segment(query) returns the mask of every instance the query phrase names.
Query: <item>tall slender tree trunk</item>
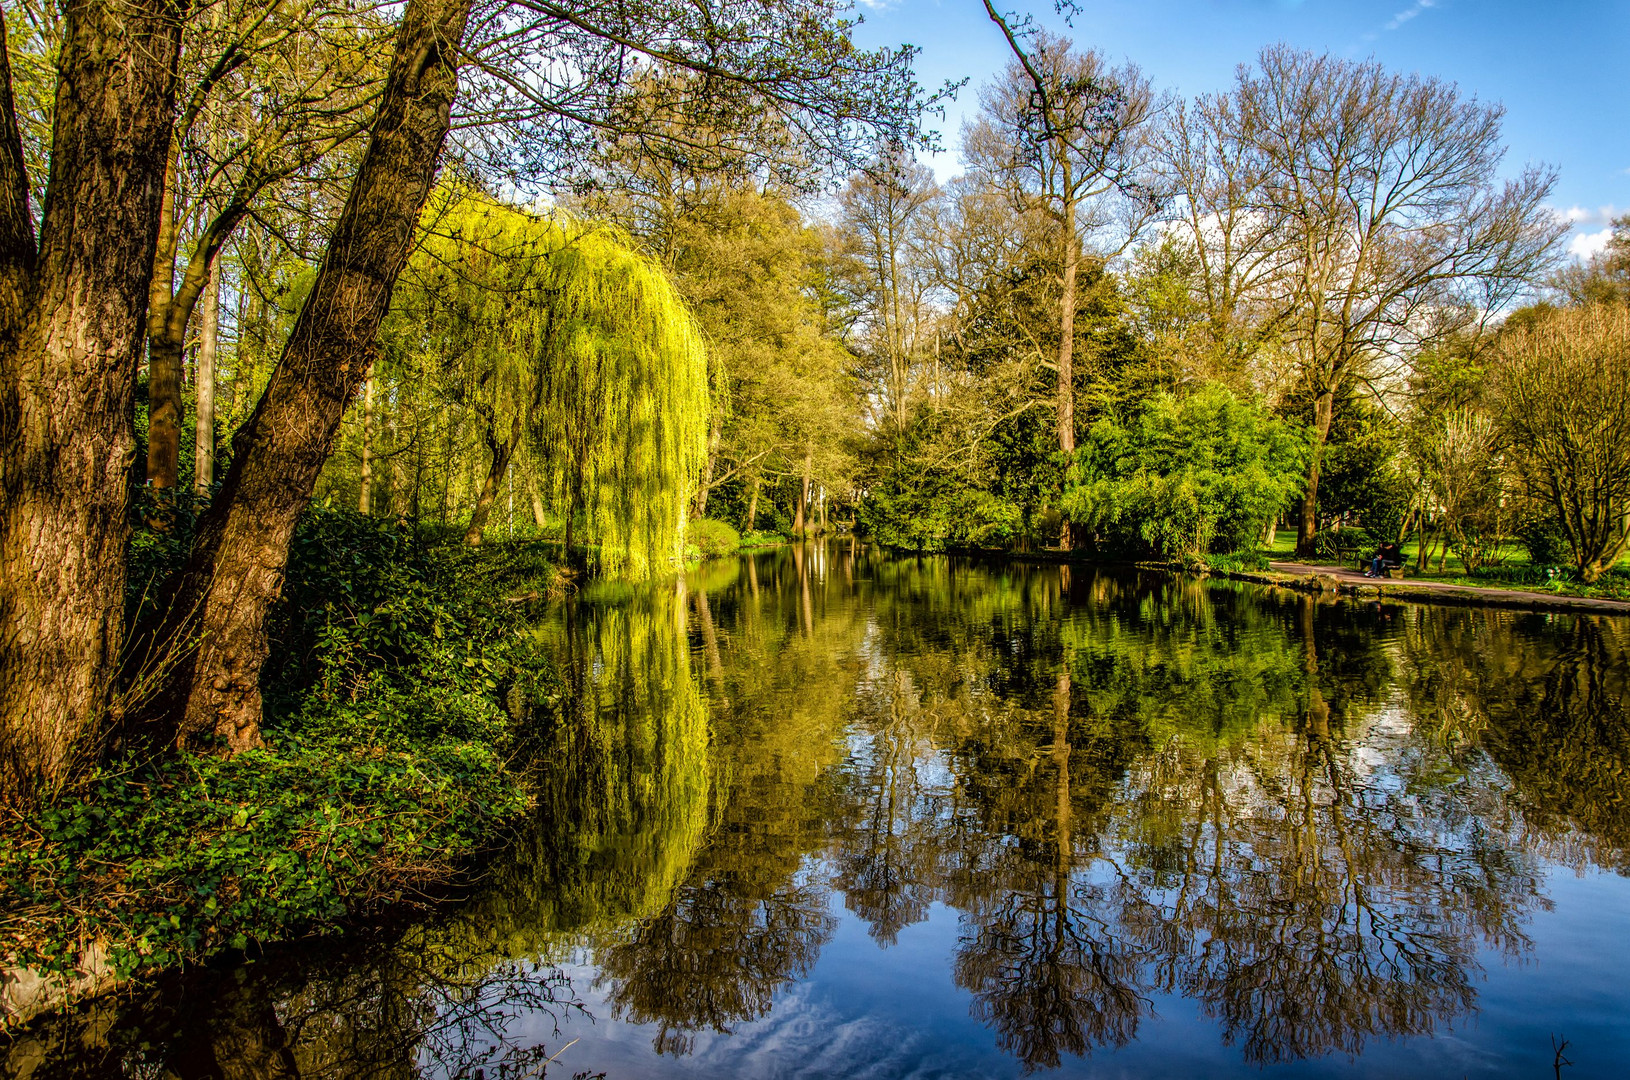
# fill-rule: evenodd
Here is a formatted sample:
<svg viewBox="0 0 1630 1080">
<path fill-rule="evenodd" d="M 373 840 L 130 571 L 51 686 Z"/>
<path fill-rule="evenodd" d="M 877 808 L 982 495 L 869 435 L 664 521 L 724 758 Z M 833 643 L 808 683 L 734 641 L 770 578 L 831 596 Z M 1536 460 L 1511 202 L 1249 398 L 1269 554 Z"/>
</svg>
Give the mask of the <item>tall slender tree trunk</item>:
<svg viewBox="0 0 1630 1080">
<path fill-rule="evenodd" d="M 756 513 L 762 481 L 761 476 L 755 473 L 753 477 L 750 499 L 746 522 L 746 528 L 749 533 L 755 529 Z"/>
<path fill-rule="evenodd" d="M 794 530 L 799 536 L 803 536 L 805 532 L 805 516 L 810 500 L 813 454 L 812 444 L 806 444 L 806 454 L 804 458 L 800 498 Z"/>
<path fill-rule="evenodd" d="M 547 516 L 545 508 L 538 491 L 535 477 L 528 477 L 527 486 L 535 526 L 540 531 L 544 529 L 547 523 Z"/>
<path fill-rule="evenodd" d="M 710 432 L 707 447 L 707 454 L 702 475 L 695 498 L 695 516 L 700 519 L 706 516 L 707 505 L 716 465 L 717 450 L 722 436 L 721 422 L 716 413 Z"/>
<path fill-rule="evenodd" d="M 204 293 L 197 361 L 195 452 L 195 492 L 200 496 L 208 496 L 214 481 L 216 368 L 218 350 L 220 295 L 218 273 L 212 273 Z"/>
<path fill-rule="evenodd" d="M 308 300 L 302 309 L 266 390 L 235 440 L 236 451 L 218 497 L 200 523 L 199 538 L 179 586 L 175 610 L 183 636 L 197 647 L 179 655 L 159 707 L 181 746 L 207 746 L 233 753 L 258 744 L 261 713 L 260 672 L 267 655 L 265 616 L 278 594 L 293 532 L 335 439 L 345 409 L 358 390 L 373 359 L 377 330 L 411 246 L 418 217 L 432 184 L 457 88 L 457 63 L 472 0 L 408 0 L 369 143 Z"/>
<path fill-rule="evenodd" d="M 36 244 L 5 41 L 0 37 L 0 801 L 23 805 L 66 778 L 73 756 L 104 716 L 122 643 L 129 478 L 135 455 L 134 392 L 174 109 L 177 63 L 185 5 L 164 0 L 80 0 L 64 4 L 48 191 Z"/>
<path fill-rule="evenodd" d="M 374 365 L 370 362 L 363 383 L 361 407 L 361 437 L 358 506 L 358 512 L 363 515 L 370 515 L 372 511 L 372 491 L 373 479 L 372 456 L 374 428 Z"/>
<path fill-rule="evenodd" d="M 507 440 L 490 431 L 487 440 L 491 456 L 489 468 L 478 494 L 469 524 L 463 538 L 468 546 L 478 546 L 482 543 L 484 527 L 489 516 L 498 489 L 507 475 L 513 451 L 521 436 L 521 421 L 517 417 Z"/>
<path fill-rule="evenodd" d="M 1317 531 L 1317 496 L 1322 464 L 1322 458 L 1333 422 L 1334 388 L 1326 387 L 1315 400 L 1315 440 L 1309 459 L 1307 478 L 1298 527 L 1297 554 L 1305 557 L 1314 555 L 1314 538 Z"/>
<path fill-rule="evenodd" d="M 147 324 L 149 344 L 148 363 L 148 438 L 146 476 L 152 488 L 171 489 L 178 484 L 180 429 L 183 415 L 182 378 L 184 326 L 180 334 L 166 334 L 166 319 L 174 283 L 175 257 L 179 234 L 176 210 L 177 163 L 173 146 L 167 154 L 153 268 L 148 287 Z"/>
<path fill-rule="evenodd" d="M 1063 228 L 1063 267 L 1060 302 L 1060 337 L 1057 360 L 1057 435 L 1060 451 L 1067 456 L 1072 456 L 1076 447 L 1075 432 L 1073 362 L 1074 327 L 1080 249 L 1076 229 L 1076 207 L 1074 199 L 1067 196 L 1064 201 Z M 1061 522 L 1060 548 L 1066 550 L 1073 548 L 1073 524 L 1066 515 Z M 1069 164 L 1065 158 L 1065 191 L 1070 190 Z"/>
</svg>

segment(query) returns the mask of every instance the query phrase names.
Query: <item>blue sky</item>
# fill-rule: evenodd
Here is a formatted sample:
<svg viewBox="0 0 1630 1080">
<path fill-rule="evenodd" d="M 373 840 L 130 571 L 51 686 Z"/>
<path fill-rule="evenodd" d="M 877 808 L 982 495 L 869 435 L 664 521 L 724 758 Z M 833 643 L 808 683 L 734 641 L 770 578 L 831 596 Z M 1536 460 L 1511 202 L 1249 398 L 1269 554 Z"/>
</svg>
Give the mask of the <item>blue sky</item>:
<svg viewBox="0 0 1630 1080">
<path fill-rule="evenodd" d="M 1478 97 L 1504 104 L 1508 172 L 1532 161 L 1549 163 L 1560 171 L 1551 202 L 1574 220 L 1573 250 L 1585 253 L 1606 239 L 1607 218 L 1630 211 L 1630 0 L 1084 0 L 1073 29 L 1064 27 L 1047 0 L 1023 7 L 1007 0 L 998 9 L 1028 11 L 1085 47 L 1141 66 L 1156 86 L 1190 96 L 1227 87 L 1239 62 L 1250 62 L 1264 45 L 1280 41 L 1302 48 L 1359 59 L 1372 57 L 1392 68 L 1445 78 Z M 922 48 L 917 71 L 925 87 L 967 76 L 971 81 L 949 108 L 941 128 L 947 151 L 932 163 L 942 178 L 957 172 L 956 149 L 962 118 L 976 105 L 978 87 L 1002 67 L 1009 58 L 998 30 L 986 17 L 981 0 L 861 0 L 858 40 L 867 45 L 908 42 Z"/>
</svg>

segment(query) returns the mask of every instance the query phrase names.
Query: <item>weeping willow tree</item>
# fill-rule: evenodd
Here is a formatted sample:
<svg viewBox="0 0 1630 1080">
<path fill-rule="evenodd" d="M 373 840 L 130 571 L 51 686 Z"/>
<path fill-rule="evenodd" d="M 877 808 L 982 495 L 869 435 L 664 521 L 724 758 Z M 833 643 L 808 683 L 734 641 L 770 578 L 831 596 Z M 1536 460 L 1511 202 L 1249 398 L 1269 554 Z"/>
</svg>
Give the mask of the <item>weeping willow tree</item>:
<svg viewBox="0 0 1630 1080">
<path fill-rule="evenodd" d="M 705 461 L 710 417 L 707 363 L 702 337 L 681 299 L 658 265 L 635 252 L 623 233 L 560 215 L 540 216 L 459 188 L 442 189 L 425 212 L 422 243 L 401 280 L 388 345 L 418 355 L 426 368 L 443 373 L 450 395 L 475 418 L 491 462 L 476 498 L 466 539 L 478 544 L 488 514 L 518 451 L 535 454 L 539 479 L 565 517 L 569 549 L 578 517 L 584 518 L 604 572 L 636 577 L 676 565 L 682 557 L 686 514 Z"/>
</svg>

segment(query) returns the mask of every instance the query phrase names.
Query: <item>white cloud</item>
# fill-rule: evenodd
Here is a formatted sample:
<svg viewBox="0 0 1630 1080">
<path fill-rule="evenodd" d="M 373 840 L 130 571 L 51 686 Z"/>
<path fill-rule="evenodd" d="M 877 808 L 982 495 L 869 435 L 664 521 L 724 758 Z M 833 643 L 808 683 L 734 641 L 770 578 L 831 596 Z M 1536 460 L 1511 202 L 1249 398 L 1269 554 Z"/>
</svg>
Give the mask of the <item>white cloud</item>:
<svg viewBox="0 0 1630 1080">
<path fill-rule="evenodd" d="M 1418 0 L 1407 9 L 1396 14 L 1383 28 L 1388 31 L 1395 30 L 1419 15 L 1425 10 L 1436 6 L 1438 0 Z"/>
<path fill-rule="evenodd" d="M 1612 228 L 1605 228 L 1597 232 L 1577 234 L 1571 239 L 1568 250 L 1570 254 L 1582 260 L 1587 260 L 1605 250 L 1613 234 Z"/>
<path fill-rule="evenodd" d="M 1609 225 L 1614 219 L 1626 214 L 1625 210 L 1613 204 L 1604 205 L 1593 209 L 1585 208 L 1576 204 L 1565 210 L 1553 209 L 1556 214 L 1571 226 L 1596 226 Z"/>
</svg>

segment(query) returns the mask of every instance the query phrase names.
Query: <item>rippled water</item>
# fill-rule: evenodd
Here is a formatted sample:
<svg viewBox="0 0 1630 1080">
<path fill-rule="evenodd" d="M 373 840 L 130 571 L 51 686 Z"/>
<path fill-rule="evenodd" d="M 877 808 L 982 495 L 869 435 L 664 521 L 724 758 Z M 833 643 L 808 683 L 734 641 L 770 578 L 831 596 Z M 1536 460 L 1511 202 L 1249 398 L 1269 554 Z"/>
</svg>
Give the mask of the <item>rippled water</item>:
<svg viewBox="0 0 1630 1080">
<path fill-rule="evenodd" d="M 287 949 L 245 966 L 173 980 L 135 1001 L 101 1003 L 32 1030 L 0 1060 L 0 1076 L 327 1076 L 1014 1076 L 1043 1071 L 1100 1076 L 1555 1076 L 1616 1076 L 1630 1061 L 1630 716 L 1630 624 L 1623 620 L 1320 601 L 1270 589 L 1127 571 L 888 557 L 840 543 L 709 563 L 682 584 L 585 596 L 537 631 L 557 644 L 564 685 L 530 712 L 543 789 L 537 812 L 468 905 L 376 940 Z"/>
</svg>

